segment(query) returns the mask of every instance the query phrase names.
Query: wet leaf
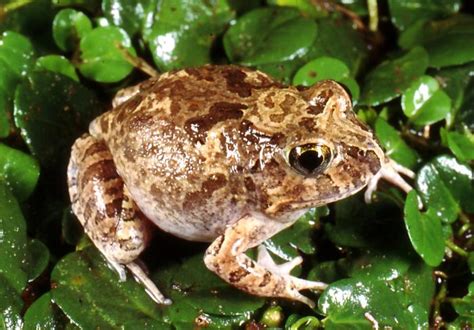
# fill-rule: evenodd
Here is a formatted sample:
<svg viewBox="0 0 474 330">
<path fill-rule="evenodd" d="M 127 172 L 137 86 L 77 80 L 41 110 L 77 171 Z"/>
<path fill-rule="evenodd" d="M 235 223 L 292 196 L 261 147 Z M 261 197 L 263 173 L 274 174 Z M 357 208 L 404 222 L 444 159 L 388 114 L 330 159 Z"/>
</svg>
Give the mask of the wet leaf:
<svg viewBox="0 0 474 330">
<path fill-rule="evenodd" d="M 283 231 L 265 241 L 264 244 L 268 250 L 282 259 L 288 261 L 299 255 L 298 250 L 306 254 L 315 254 L 315 248 L 312 239 L 312 230 L 314 230 L 316 224 L 319 220 L 318 218 L 317 209 L 311 209 L 295 223 L 291 226 Z"/>
<path fill-rule="evenodd" d="M 12 285 L 9 280 L 6 279 L 4 274 L 0 272 L 0 326 L 4 329 L 22 329 L 23 322 L 22 320 L 21 313 L 23 306 L 23 302 L 21 298 L 20 294 Z"/>
<path fill-rule="evenodd" d="M 68 322 L 67 318 L 58 307 L 52 300 L 52 297 L 50 292 L 44 294 L 33 303 L 28 309 L 24 317 L 24 329 L 30 330 L 31 329 L 56 329 L 64 327 Z"/>
<path fill-rule="evenodd" d="M 85 36 L 88 32 L 92 30 L 92 24 L 89 18 L 85 14 L 80 11 L 68 8 L 58 12 L 55 17 L 53 23 L 53 37 L 58 47 L 65 52 L 75 50 L 79 44 L 80 39 Z"/>
<path fill-rule="evenodd" d="M 46 245 L 39 240 L 35 239 L 29 241 L 27 245 L 27 258 L 25 264 L 23 268 L 27 273 L 29 282 L 33 281 L 41 275 L 46 269 L 49 263 L 50 259 L 50 254 L 48 249 Z"/>
<path fill-rule="evenodd" d="M 463 298 L 455 298 L 451 300 L 451 302 L 454 308 L 459 315 L 463 317 L 470 318 L 474 318 L 474 282 L 469 283 L 468 292 Z"/>
<path fill-rule="evenodd" d="M 415 250 L 429 266 L 438 266 L 443 260 L 445 245 L 440 219 L 431 212 L 421 213 L 418 209 L 418 198 L 415 191 L 412 191 L 408 194 L 405 206 L 405 221 L 408 234 Z"/>
<path fill-rule="evenodd" d="M 79 81 L 76 71 L 73 65 L 69 61 L 69 60 L 62 56 L 58 55 L 48 55 L 38 58 L 36 64 L 36 68 L 40 70 L 47 70 L 58 73 L 62 74 L 76 81 Z"/>
<path fill-rule="evenodd" d="M 37 183 L 40 171 L 37 160 L 25 153 L 15 149 L 11 148 L 4 144 L 0 143 L 0 181 L 8 186 L 18 200 L 23 201 L 29 197 L 35 188 Z"/>
<path fill-rule="evenodd" d="M 125 52 L 131 56 L 135 56 L 136 52 L 132 45 L 129 37 L 125 31 L 116 27 L 99 27 L 87 33 L 80 41 L 81 61 L 79 68 L 80 72 L 86 77 L 99 82 L 108 83 L 116 82 L 121 80 L 131 73 L 134 67 L 126 59 Z"/>
<path fill-rule="evenodd" d="M 164 0 L 159 3 L 150 26 L 145 26 L 143 32 L 154 60 L 159 69 L 165 71 L 178 68 L 200 65 L 211 62 L 211 48 L 217 37 L 234 16 L 232 9 L 227 0 L 221 0 L 210 2 L 195 0 L 176 1 L 170 0 Z"/>
<path fill-rule="evenodd" d="M 310 86 L 321 80 L 331 79 L 343 84 L 348 88 L 354 100 L 357 100 L 359 95 L 359 87 L 357 83 L 350 75 L 350 71 L 344 62 L 334 58 L 328 57 L 320 57 L 309 62 L 299 69 L 296 73 L 293 79 L 293 85 L 299 85 Z"/>
<path fill-rule="evenodd" d="M 10 287 L 19 294 L 22 292 L 27 282 L 27 275 L 23 269 L 24 263 L 26 259 L 27 248 L 26 227 L 26 223 L 17 200 L 10 191 L 4 184 L 0 183 L 0 272 L 0 276 L 3 280 L 8 282 Z"/>
<path fill-rule="evenodd" d="M 388 2 L 392 21 L 398 29 L 403 30 L 412 24 L 421 20 L 444 17 L 458 12 L 461 6 L 461 0 L 389 0 Z"/>
<path fill-rule="evenodd" d="M 32 154 L 36 156 L 42 165 L 49 166 L 63 162 L 64 165 L 69 155 L 69 149 L 74 139 L 84 132 L 92 118 L 98 114 L 99 104 L 94 94 L 83 86 L 65 76 L 46 71 L 32 72 L 29 79 L 18 86 L 15 95 L 15 108 L 14 115 L 16 125 L 21 129 L 21 133 Z"/>
<path fill-rule="evenodd" d="M 375 123 L 375 131 L 378 138 L 385 151 L 385 154 L 400 164 L 404 166 L 409 168 L 414 169 L 418 162 L 420 158 L 416 151 L 409 147 L 406 143 L 402 138 L 397 130 L 391 126 L 382 118 L 378 117 Z"/>
<path fill-rule="evenodd" d="M 399 96 L 409 88 L 413 81 L 419 78 L 425 71 L 428 65 L 428 56 L 425 50 L 420 47 L 416 47 L 401 57 L 392 60 L 388 60 L 379 65 L 366 76 L 363 87 L 360 102 L 362 104 L 375 106 L 389 101 Z"/>
<path fill-rule="evenodd" d="M 228 322 L 230 318 L 233 325 L 242 324 L 245 320 L 249 320 L 252 316 L 264 303 L 264 299 L 244 293 L 227 284 L 205 267 L 202 254 L 198 254 L 180 263 L 176 263 L 165 268 L 161 267 L 153 277 L 155 282 L 165 295 L 173 300 L 173 304 L 167 308 L 163 310 L 163 318 L 172 324 L 178 324 L 182 322 L 190 326 L 198 316 L 203 315 L 209 320 L 211 327 L 230 326 Z"/>
<path fill-rule="evenodd" d="M 442 155 L 435 158 L 423 166 L 418 173 L 416 181 L 417 190 L 421 193 L 421 197 L 431 216 L 438 217 L 445 223 L 451 223 L 456 220 L 461 209 L 465 209 L 468 212 L 472 212 L 473 208 L 471 198 L 474 193 L 472 184 L 473 180 L 473 172 L 470 167 L 459 162 L 455 158 L 451 156 Z"/>
<path fill-rule="evenodd" d="M 260 8 L 252 11 L 239 18 L 236 24 L 229 28 L 224 37 L 224 46 L 228 57 L 234 62 L 238 62 L 249 66 L 288 61 L 293 60 L 306 54 L 315 39 L 317 27 L 315 23 L 308 19 L 303 17 L 295 10 L 288 8 Z"/>
<path fill-rule="evenodd" d="M 51 275 L 51 279 L 55 288 L 51 291 L 53 299 L 67 316 L 77 325 L 84 328 L 116 328 L 132 320 L 136 322 L 143 321 L 152 324 L 156 323 L 161 324 L 159 314 L 160 308 L 146 293 L 143 287 L 131 278 L 124 282 L 120 282 L 118 274 L 108 267 L 104 259 L 95 248 L 91 247 L 84 250 L 72 253 L 61 259 L 56 265 Z"/>
<path fill-rule="evenodd" d="M 403 93 L 402 100 L 402 108 L 405 114 L 413 124 L 421 126 L 430 125 L 436 122 L 444 119 L 449 115 L 451 108 L 451 100 L 445 92 L 441 90 L 437 80 L 429 76 L 424 75 L 419 78 L 411 84 L 409 88 Z"/>
<path fill-rule="evenodd" d="M 11 31 L 7 31 L 2 34 L 0 42 L 0 137 L 7 137 L 10 133 L 12 129 L 11 114 L 13 108 L 12 104 L 15 87 L 25 74 L 32 69 L 35 53 L 33 47 L 28 39 L 17 33 Z"/>
<path fill-rule="evenodd" d="M 151 8 L 155 1 L 145 0 L 104 0 L 102 3 L 102 10 L 106 19 L 114 25 L 123 29 L 131 36 L 132 36 L 138 32 L 143 28 L 144 22 L 148 15 L 152 14 Z"/>
</svg>

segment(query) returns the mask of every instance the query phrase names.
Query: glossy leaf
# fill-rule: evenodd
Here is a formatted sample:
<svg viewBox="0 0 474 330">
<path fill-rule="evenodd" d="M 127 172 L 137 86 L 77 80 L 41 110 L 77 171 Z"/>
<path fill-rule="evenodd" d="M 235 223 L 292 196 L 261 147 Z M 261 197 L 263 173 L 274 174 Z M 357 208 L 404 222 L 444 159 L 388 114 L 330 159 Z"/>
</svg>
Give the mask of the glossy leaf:
<svg viewBox="0 0 474 330">
<path fill-rule="evenodd" d="M 0 273 L 0 277 L 9 283 L 10 287 L 20 294 L 27 282 L 27 275 L 23 270 L 23 266 L 26 259 L 27 249 L 26 226 L 25 220 L 22 213 L 19 205 L 16 199 L 5 185 L 0 182 Z"/>
<path fill-rule="evenodd" d="M 23 321 L 21 315 L 23 304 L 20 293 L 13 287 L 10 281 L 5 278 L 5 274 L 0 272 L 0 326 L 4 329 L 22 329 Z"/>
<path fill-rule="evenodd" d="M 288 261 L 299 255 L 298 250 L 306 254 L 315 254 L 315 248 L 312 239 L 312 231 L 319 219 L 318 218 L 317 209 L 311 209 L 294 224 L 288 228 L 265 241 L 264 244 L 268 250 L 282 259 Z"/>
<path fill-rule="evenodd" d="M 172 324 L 183 322 L 189 326 L 193 324 L 198 316 L 205 316 L 209 321 L 211 327 L 238 325 L 251 318 L 254 313 L 262 306 L 265 301 L 261 298 L 249 295 L 228 285 L 205 267 L 202 253 L 186 259 L 183 263 L 176 263 L 165 268 L 160 268 L 153 278 L 162 292 L 173 300 L 173 304 L 167 308 L 163 310 L 163 318 Z"/>
<path fill-rule="evenodd" d="M 250 12 L 240 18 L 226 33 L 224 37 L 224 45 L 227 55 L 232 61 L 241 63 L 249 66 L 293 60 L 306 54 L 315 40 L 317 27 L 315 23 L 308 19 L 303 17 L 295 10 L 288 8 L 262 8 Z"/>
<path fill-rule="evenodd" d="M 68 319 L 67 318 L 58 307 L 52 300 L 52 297 L 50 292 L 44 294 L 33 303 L 28 309 L 24 317 L 24 329 L 30 330 L 35 329 L 56 329 L 64 327 L 64 325 L 68 323 Z"/>
<path fill-rule="evenodd" d="M 84 250 L 72 253 L 66 256 L 57 263 L 52 273 L 51 278 L 54 284 L 52 295 L 53 299 L 67 316 L 76 324 L 83 328 L 114 328 L 119 327 L 131 320 L 137 321 L 141 320 L 152 324 L 156 323 L 161 324 L 159 320 L 159 307 L 146 293 L 142 286 L 131 278 L 124 282 L 120 282 L 118 275 L 115 271 L 108 267 L 104 259 L 95 248 L 91 247 Z"/>
<path fill-rule="evenodd" d="M 389 0 L 388 2 L 392 21 L 398 29 L 403 30 L 415 22 L 422 20 L 443 17 L 458 12 L 461 6 L 461 0 Z"/>
<path fill-rule="evenodd" d="M 293 79 L 293 85 L 300 85 L 309 86 L 314 84 L 319 81 L 324 80 L 331 79 L 343 84 L 350 90 L 353 99 L 357 99 L 359 95 L 359 88 L 356 81 L 351 78 L 349 69 L 344 62 L 334 58 L 328 57 L 320 57 L 309 62 L 299 69 L 296 73 Z"/>
<path fill-rule="evenodd" d="M 0 41 L 0 137 L 7 137 L 12 130 L 11 113 L 13 109 L 12 103 L 15 87 L 25 74 L 32 69 L 35 53 L 30 41 L 20 34 L 11 31 L 7 31 L 2 34 Z"/>
<path fill-rule="evenodd" d="M 389 101 L 399 96 L 406 91 L 414 81 L 420 77 L 425 71 L 428 65 L 428 56 L 425 50 L 421 46 L 413 49 L 403 56 L 396 59 L 386 61 L 379 65 L 366 76 L 360 102 L 362 104 L 375 106 Z"/>
<path fill-rule="evenodd" d="M 79 81 L 76 71 L 73 65 L 69 61 L 69 60 L 62 56 L 58 55 L 49 55 L 38 58 L 36 64 L 36 69 L 43 70 L 47 70 L 58 73 L 62 74 L 76 81 Z"/>
<path fill-rule="evenodd" d="M 143 32 L 154 61 L 161 71 L 191 66 L 202 65 L 211 61 L 211 48 L 218 35 L 223 32 L 226 25 L 234 18 L 234 14 L 227 0 L 221 0 L 210 2 L 195 0 L 176 1 L 172 0 L 162 0 L 159 4 L 149 25 L 145 25 Z"/>
<path fill-rule="evenodd" d="M 29 282 L 33 281 L 41 275 L 46 269 L 48 265 L 50 260 L 50 256 L 49 251 L 45 244 L 39 240 L 35 239 L 29 241 L 27 245 L 27 253 L 28 255 L 25 264 L 23 268 L 27 273 Z"/>
<path fill-rule="evenodd" d="M 418 209 L 418 198 L 415 191 L 412 191 L 408 194 L 404 210 L 405 214 L 405 222 L 408 234 L 415 250 L 429 266 L 438 266 L 443 259 L 445 246 L 444 241 L 440 218 L 436 217 L 431 212 L 421 213 Z"/>
<path fill-rule="evenodd" d="M 402 108 L 405 114 L 413 124 L 421 126 L 430 125 L 446 118 L 450 112 L 451 108 L 451 100 L 444 91 L 440 90 L 439 84 L 437 80 L 429 76 L 422 76 L 415 81 L 414 81 L 408 89 L 403 93 L 402 100 Z"/>
<path fill-rule="evenodd" d="M 73 51 L 79 44 L 80 39 L 85 36 L 88 32 L 92 30 L 92 24 L 89 18 L 83 12 L 68 8 L 58 12 L 55 17 L 53 23 L 53 36 L 56 43 L 59 48 L 64 51 Z"/>
<path fill-rule="evenodd" d="M 385 151 L 386 155 L 402 165 L 409 168 L 413 169 L 417 164 L 420 158 L 416 151 L 409 147 L 400 135 L 400 133 L 383 119 L 378 117 L 375 123 L 375 131 L 378 138 Z"/>
<path fill-rule="evenodd" d="M 136 52 L 132 45 L 129 37 L 125 31 L 116 27 L 99 27 L 87 33 L 80 41 L 81 58 L 81 62 L 79 66 L 79 70 L 85 77 L 100 82 L 107 83 L 116 82 L 121 80 L 131 73 L 134 67 L 126 60 L 127 53 L 131 56 L 135 56 Z"/>
<path fill-rule="evenodd" d="M 468 166 L 458 162 L 454 157 L 442 155 L 435 158 L 423 166 L 418 173 L 416 181 L 417 190 L 421 193 L 421 197 L 431 216 L 439 217 L 444 223 L 451 223 L 455 221 L 461 208 L 471 213 L 473 209 L 471 196 L 474 194 L 472 182 L 474 177 L 472 169 Z"/>
<path fill-rule="evenodd" d="M 69 149 L 74 139 L 84 132 L 92 118 L 96 116 L 100 108 L 97 99 L 93 93 L 81 85 L 67 77 L 47 71 L 32 72 L 28 80 L 19 85 L 15 95 L 15 109 L 14 113 L 16 125 L 21 129 L 21 133 L 32 154 L 36 156 L 42 165 L 49 166 L 62 162 L 64 164 L 69 155 Z"/>
<path fill-rule="evenodd" d="M 473 318 L 474 316 L 474 282 L 471 282 L 468 287 L 468 293 L 462 298 L 455 298 L 451 300 L 451 302 L 454 308 L 459 315 L 465 317 L 469 318 Z"/>
<path fill-rule="evenodd" d="M 102 3 L 102 10 L 106 19 L 114 25 L 123 29 L 131 36 L 140 31 L 143 27 L 144 22 L 148 15 L 152 14 L 151 8 L 155 1 L 143 0 L 104 0 Z"/>
<path fill-rule="evenodd" d="M 16 198 L 21 201 L 26 200 L 32 193 L 36 186 L 40 172 L 39 165 L 36 159 L 25 153 L 15 149 L 11 148 L 4 144 L 0 143 L 0 181 L 7 185 L 12 191 Z"/>
<path fill-rule="evenodd" d="M 467 162 L 468 161 L 474 160 L 474 134 L 466 130 L 464 134 L 453 131 L 451 132 L 442 129 L 441 134 L 445 136 L 446 142 L 447 145 L 456 157 L 461 161 Z"/>
</svg>

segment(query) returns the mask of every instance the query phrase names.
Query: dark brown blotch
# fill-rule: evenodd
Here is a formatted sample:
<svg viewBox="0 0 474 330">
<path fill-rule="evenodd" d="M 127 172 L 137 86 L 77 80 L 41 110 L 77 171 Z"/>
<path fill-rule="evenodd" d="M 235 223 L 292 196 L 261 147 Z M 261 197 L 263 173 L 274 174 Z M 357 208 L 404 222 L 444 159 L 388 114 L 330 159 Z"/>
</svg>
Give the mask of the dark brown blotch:
<svg viewBox="0 0 474 330">
<path fill-rule="evenodd" d="M 194 141 L 198 141 L 204 145 L 207 136 L 207 132 L 216 124 L 223 121 L 240 119 L 243 115 L 243 110 L 247 109 L 247 105 L 238 103 L 220 102 L 216 102 L 210 108 L 208 114 L 188 119 L 185 123 L 184 126 L 185 131 L 192 137 Z"/>
<path fill-rule="evenodd" d="M 227 182 L 225 175 L 220 173 L 210 175 L 208 179 L 201 184 L 201 190 L 192 192 L 186 194 L 185 200 L 183 204 L 183 209 L 190 210 L 197 206 L 201 205 L 201 201 L 209 199 L 215 191 L 225 186 Z"/>
<path fill-rule="evenodd" d="M 250 274 L 250 272 L 243 268 L 238 268 L 238 269 L 229 273 L 229 278 L 228 278 L 230 283 L 235 283 L 240 281 L 249 274 Z"/>
<path fill-rule="evenodd" d="M 118 178 L 119 176 L 116 170 L 115 165 L 112 159 L 103 159 L 89 166 L 84 173 L 81 179 L 81 189 L 83 189 L 86 185 L 94 180 L 96 182 L 106 182 L 113 179 Z"/>
</svg>

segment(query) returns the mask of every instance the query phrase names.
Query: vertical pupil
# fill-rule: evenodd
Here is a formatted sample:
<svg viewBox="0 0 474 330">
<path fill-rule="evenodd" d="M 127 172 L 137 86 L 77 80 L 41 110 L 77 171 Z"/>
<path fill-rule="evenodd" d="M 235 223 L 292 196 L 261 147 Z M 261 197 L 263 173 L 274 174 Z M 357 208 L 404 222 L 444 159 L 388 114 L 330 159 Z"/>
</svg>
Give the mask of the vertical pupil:
<svg viewBox="0 0 474 330">
<path fill-rule="evenodd" d="M 301 153 L 298 158 L 298 162 L 300 167 L 301 167 L 309 173 L 311 173 L 315 170 L 323 163 L 324 159 L 324 157 L 316 150 L 311 149 L 313 150 L 307 150 Z"/>
</svg>

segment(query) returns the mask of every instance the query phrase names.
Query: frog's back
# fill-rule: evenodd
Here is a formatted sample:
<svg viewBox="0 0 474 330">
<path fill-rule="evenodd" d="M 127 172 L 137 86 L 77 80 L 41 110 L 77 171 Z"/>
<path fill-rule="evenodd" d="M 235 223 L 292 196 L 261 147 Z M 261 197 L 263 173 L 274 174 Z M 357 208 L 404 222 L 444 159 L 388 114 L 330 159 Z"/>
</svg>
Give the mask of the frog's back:
<svg viewBox="0 0 474 330">
<path fill-rule="evenodd" d="M 236 140 L 241 140 L 242 127 L 251 122 L 249 118 L 258 114 L 257 101 L 265 93 L 281 85 L 262 73 L 235 66 L 205 66 L 195 69 L 188 69 L 165 74 L 156 79 L 151 79 L 141 84 L 139 93 L 115 109 L 98 118 L 93 124 L 92 134 L 104 139 L 113 156 L 118 172 L 124 180 L 136 202 L 143 212 L 161 228 L 178 236 L 194 240 L 212 240 L 230 222 L 237 219 L 255 199 L 255 195 L 237 172 L 242 171 L 242 161 L 252 162 L 236 153 Z M 253 158 L 247 154 L 246 158 Z"/>
</svg>

